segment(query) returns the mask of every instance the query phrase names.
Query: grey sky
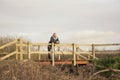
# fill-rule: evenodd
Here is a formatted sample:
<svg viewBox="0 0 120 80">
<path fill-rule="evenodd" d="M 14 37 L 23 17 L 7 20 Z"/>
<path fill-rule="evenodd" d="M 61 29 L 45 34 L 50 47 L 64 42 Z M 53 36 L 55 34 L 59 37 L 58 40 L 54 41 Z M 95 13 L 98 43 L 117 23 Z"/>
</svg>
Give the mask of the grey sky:
<svg viewBox="0 0 120 80">
<path fill-rule="evenodd" d="M 51 36 L 53 32 L 57 32 L 60 38 L 61 42 L 66 42 L 85 43 L 119 43 L 120 41 L 120 31 L 119 33 L 120 27 L 120 1 L 118 0 L 0 0 L 0 34 L 3 35 L 23 36 L 33 41 L 46 42 L 50 41 L 49 40 L 50 35 Z"/>
</svg>

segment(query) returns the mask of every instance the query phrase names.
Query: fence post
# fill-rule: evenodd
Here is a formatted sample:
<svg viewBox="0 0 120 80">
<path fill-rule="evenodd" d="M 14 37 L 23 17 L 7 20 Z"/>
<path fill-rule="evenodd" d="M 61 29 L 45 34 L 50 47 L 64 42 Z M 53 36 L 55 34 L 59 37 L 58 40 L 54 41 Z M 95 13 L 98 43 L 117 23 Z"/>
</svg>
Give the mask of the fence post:
<svg viewBox="0 0 120 80">
<path fill-rule="evenodd" d="M 60 53 L 58 55 L 58 60 L 62 59 L 61 58 L 61 57 Z M 58 46 L 58 47 L 58 51 L 59 53 L 60 51 L 60 46 Z"/>
<path fill-rule="evenodd" d="M 20 60 L 23 60 L 23 39 L 21 38 L 19 39 L 20 43 Z"/>
<path fill-rule="evenodd" d="M 96 45 L 92 44 L 92 51 L 93 59 L 95 59 L 95 46 Z"/>
<path fill-rule="evenodd" d="M 30 50 L 31 42 L 29 40 L 28 45 L 28 57 L 29 61 L 31 58 L 31 54 Z"/>
<path fill-rule="evenodd" d="M 73 50 L 73 65 L 76 66 L 76 47 L 74 43 L 72 44 Z"/>
<path fill-rule="evenodd" d="M 52 43 L 52 66 L 56 65 L 55 64 L 55 62 L 54 64 L 55 60 L 54 56 L 55 52 L 54 43 Z"/>
<path fill-rule="evenodd" d="M 19 39 L 17 39 L 17 41 L 15 45 L 16 45 L 16 60 L 18 60 L 18 48 L 17 44 L 19 41 Z"/>
<path fill-rule="evenodd" d="M 79 60 L 79 55 L 77 54 L 76 56 L 76 60 Z M 79 52 L 79 47 L 76 47 L 76 52 Z"/>
<path fill-rule="evenodd" d="M 39 57 L 39 60 L 41 60 L 41 55 L 42 54 L 38 53 Z M 40 52 L 40 45 L 38 45 L 38 52 Z"/>
</svg>

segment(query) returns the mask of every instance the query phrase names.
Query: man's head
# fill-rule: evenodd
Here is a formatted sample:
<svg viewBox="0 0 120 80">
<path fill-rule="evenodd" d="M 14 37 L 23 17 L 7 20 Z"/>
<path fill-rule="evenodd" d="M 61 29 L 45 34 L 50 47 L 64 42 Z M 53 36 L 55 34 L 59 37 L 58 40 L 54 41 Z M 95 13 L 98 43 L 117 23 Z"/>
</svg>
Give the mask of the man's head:
<svg viewBox="0 0 120 80">
<path fill-rule="evenodd" d="M 53 33 L 53 35 L 56 39 L 57 38 L 57 34 L 55 33 Z"/>
</svg>

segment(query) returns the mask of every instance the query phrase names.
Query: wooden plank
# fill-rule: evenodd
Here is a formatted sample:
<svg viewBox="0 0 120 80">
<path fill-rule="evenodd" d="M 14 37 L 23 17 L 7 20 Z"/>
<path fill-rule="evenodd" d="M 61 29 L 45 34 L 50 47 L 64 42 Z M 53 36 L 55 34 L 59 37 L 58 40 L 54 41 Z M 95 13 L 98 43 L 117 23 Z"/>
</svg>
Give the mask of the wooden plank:
<svg viewBox="0 0 120 80">
<path fill-rule="evenodd" d="M 55 64 L 54 61 L 55 63 L 55 58 L 54 54 L 55 52 L 54 43 L 52 43 L 52 66 L 56 65 Z"/>
<path fill-rule="evenodd" d="M 23 60 L 23 41 L 21 37 L 20 40 L 20 60 Z"/>
<path fill-rule="evenodd" d="M 60 44 L 55 44 L 55 46 L 60 47 L 72 47 L 72 44 L 63 43 L 65 44 L 62 43 Z"/>
<path fill-rule="evenodd" d="M 42 46 L 47 46 L 52 44 L 50 43 L 31 43 L 32 46 L 39 46 L 37 45 Z M 72 47 L 72 44 L 62 43 L 60 44 L 55 44 L 55 46 L 62 47 Z M 96 46 L 120 46 L 120 44 L 93 44 Z M 76 47 L 83 46 L 92 46 L 92 44 L 76 44 Z M 24 43 L 23 46 L 27 46 L 28 45 Z M 17 46 L 20 46 L 20 44 L 17 44 Z"/>
<path fill-rule="evenodd" d="M 66 61 L 56 60 L 55 63 L 55 65 L 61 65 L 65 64 L 72 65 L 73 63 L 73 61 L 71 60 Z M 80 61 L 76 61 L 76 64 L 82 65 L 87 64 L 90 62 L 87 60 L 78 60 Z M 47 65 L 51 65 L 53 63 L 50 61 L 34 61 L 37 63 Z"/>
<path fill-rule="evenodd" d="M 93 52 L 89 52 L 86 51 L 82 52 L 76 52 L 76 54 L 91 54 Z"/>
<path fill-rule="evenodd" d="M 51 45 L 51 43 L 31 43 L 32 46 L 46 46 Z"/>
<path fill-rule="evenodd" d="M 96 45 L 92 44 L 92 51 L 93 59 L 95 59 L 95 46 Z"/>
<path fill-rule="evenodd" d="M 82 55 L 77 55 L 80 57 L 84 59 L 84 60 L 88 60 L 88 58 Z"/>
<path fill-rule="evenodd" d="M 60 51 L 58 52 L 58 51 L 54 53 L 56 54 L 65 54 L 72 55 L 72 52 L 70 52 Z"/>
<path fill-rule="evenodd" d="M 96 46 L 120 46 L 120 44 L 93 44 Z"/>
<path fill-rule="evenodd" d="M 49 51 L 31 51 L 31 54 L 40 54 L 38 53 L 43 54 L 47 54 L 51 52 Z M 65 54 L 72 55 L 72 52 L 55 52 L 55 54 Z"/>
<path fill-rule="evenodd" d="M 30 61 L 31 57 L 31 49 L 30 51 L 31 42 L 28 42 L 28 58 Z"/>
<path fill-rule="evenodd" d="M 16 47 L 16 60 L 18 60 L 18 46 L 17 46 Z M 17 44 L 16 42 L 16 46 Z"/>
<path fill-rule="evenodd" d="M 23 43 L 23 46 L 26 47 L 29 45 Z M 16 46 L 20 46 L 20 44 L 16 44 Z"/>
<path fill-rule="evenodd" d="M 38 54 L 39 56 L 38 55 L 39 58 L 37 59 L 41 60 L 41 53 L 39 53 Z M 40 46 L 38 46 L 38 52 L 41 51 L 40 50 Z"/>
<path fill-rule="evenodd" d="M 76 47 L 74 43 L 72 44 L 73 48 L 73 65 L 76 66 Z"/>
<path fill-rule="evenodd" d="M 38 53 L 43 54 L 47 54 L 51 52 L 49 51 L 31 51 L 31 54 L 40 54 Z M 55 54 L 65 54 L 72 55 L 72 52 L 60 51 L 55 51 Z M 91 54 L 93 52 L 76 52 L 76 54 Z"/>
<path fill-rule="evenodd" d="M 89 61 L 87 60 L 82 60 L 80 61 L 76 61 L 76 64 L 82 64 L 80 65 L 85 64 L 89 64 Z"/>
<path fill-rule="evenodd" d="M 1 58 L 0 57 L 0 61 L 5 59 L 16 54 L 16 51 L 13 52 Z"/>
<path fill-rule="evenodd" d="M 3 45 L 3 46 L 0 47 L 0 49 L 2 49 L 6 47 L 16 43 L 18 41 L 16 40 L 13 41 L 8 43 Z"/>
<path fill-rule="evenodd" d="M 31 54 L 46 54 L 50 53 L 50 51 L 31 51 Z"/>
<path fill-rule="evenodd" d="M 96 54 L 119 54 L 120 52 L 118 51 L 114 52 L 96 52 Z"/>
<path fill-rule="evenodd" d="M 76 44 L 76 47 L 83 46 L 92 46 L 92 44 Z"/>
</svg>

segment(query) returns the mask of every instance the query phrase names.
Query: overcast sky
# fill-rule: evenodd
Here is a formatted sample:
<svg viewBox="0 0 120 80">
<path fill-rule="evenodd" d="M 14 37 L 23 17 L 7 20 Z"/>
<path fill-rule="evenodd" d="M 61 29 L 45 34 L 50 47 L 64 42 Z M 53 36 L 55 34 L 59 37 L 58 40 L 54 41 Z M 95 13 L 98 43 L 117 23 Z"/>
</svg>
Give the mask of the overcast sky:
<svg viewBox="0 0 120 80">
<path fill-rule="evenodd" d="M 6 35 L 19 36 L 17 37 L 22 36 L 33 41 L 44 42 L 48 42 L 51 35 L 55 32 L 57 33 L 61 41 L 61 43 L 69 43 L 67 42 L 76 43 L 120 43 L 120 0 L 0 0 L 0 35 Z"/>
</svg>

